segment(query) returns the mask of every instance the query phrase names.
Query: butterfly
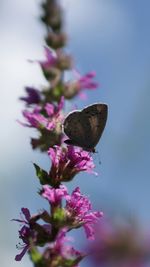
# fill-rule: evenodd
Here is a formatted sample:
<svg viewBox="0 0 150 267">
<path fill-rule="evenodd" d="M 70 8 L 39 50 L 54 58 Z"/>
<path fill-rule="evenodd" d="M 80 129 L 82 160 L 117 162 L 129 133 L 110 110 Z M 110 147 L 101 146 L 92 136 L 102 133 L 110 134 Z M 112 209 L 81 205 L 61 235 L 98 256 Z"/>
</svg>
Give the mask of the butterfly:
<svg viewBox="0 0 150 267">
<path fill-rule="evenodd" d="M 96 103 L 98 104 L 94 104 L 87 107 L 82 110 L 77 110 L 70 113 L 69 114 L 64 121 L 63 127 L 64 131 L 64 133 L 70 138 L 64 141 L 67 144 L 78 146 L 83 148 L 84 150 L 89 151 L 94 153 L 95 151 L 95 147 L 99 141 L 100 139 L 106 124 L 108 111 L 108 107 L 107 104 L 101 103 Z"/>
</svg>

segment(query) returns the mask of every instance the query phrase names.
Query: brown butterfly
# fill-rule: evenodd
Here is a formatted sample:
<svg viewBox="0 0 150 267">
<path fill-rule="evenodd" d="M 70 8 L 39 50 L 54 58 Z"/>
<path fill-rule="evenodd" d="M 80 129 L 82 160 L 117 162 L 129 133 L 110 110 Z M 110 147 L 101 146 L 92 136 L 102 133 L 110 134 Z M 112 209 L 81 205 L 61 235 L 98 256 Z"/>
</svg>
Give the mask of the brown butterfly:
<svg viewBox="0 0 150 267">
<path fill-rule="evenodd" d="M 81 147 L 86 151 L 95 152 L 95 147 L 99 141 L 103 132 L 106 123 L 108 110 L 108 106 L 105 104 L 101 103 L 97 103 L 89 106 L 80 111 L 81 110 L 74 111 L 70 113 L 69 114 L 66 118 L 64 122 L 64 130 L 65 134 L 70 138 L 64 142 L 70 144 Z"/>
</svg>

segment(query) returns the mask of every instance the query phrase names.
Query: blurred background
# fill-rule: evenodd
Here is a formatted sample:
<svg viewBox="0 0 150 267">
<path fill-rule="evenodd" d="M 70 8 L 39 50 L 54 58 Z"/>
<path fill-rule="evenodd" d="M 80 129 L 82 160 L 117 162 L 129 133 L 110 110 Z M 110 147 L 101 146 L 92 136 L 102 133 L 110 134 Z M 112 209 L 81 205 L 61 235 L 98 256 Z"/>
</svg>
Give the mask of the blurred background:
<svg viewBox="0 0 150 267">
<path fill-rule="evenodd" d="M 82 74 L 95 69 L 100 87 L 95 91 L 87 92 L 87 99 L 83 101 L 75 97 L 74 102 L 80 108 L 95 102 L 107 102 L 109 106 L 109 115 L 105 131 L 97 148 L 99 155 L 94 155 L 96 170 L 99 174 L 97 177 L 86 174 L 78 175 L 69 185 L 70 191 L 79 184 L 83 193 L 90 197 L 94 208 L 104 211 L 106 217 L 133 217 L 138 221 L 142 228 L 150 229 L 150 214 L 149 210 L 150 200 L 150 162 L 149 158 L 150 148 L 149 138 L 150 134 L 150 77 L 149 73 L 150 61 L 150 18 L 149 14 L 150 6 L 150 1 L 131 0 L 75 0 L 61 0 L 65 13 L 65 26 L 69 37 L 68 50 L 73 56 L 77 67 Z M 40 6 L 41 1 L 0 0 L 0 76 L 1 94 L 0 101 L 1 127 L 0 148 L 1 152 L 0 157 L 1 166 L 0 171 L 0 246 L 1 267 L 11 266 L 29 267 L 33 265 L 26 255 L 20 263 L 14 262 L 14 256 L 18 253 L 15 247 L 18 242 L 18 224 L 9 220 L 19 217 L 20 207 L 28 207 L 34 213 L 45 205 L 45 201 L 38 196 L 37 191 L 40 187 L 31 162 L 35 162 L 47 170 L 50 163 L 48 156 L 31 150 L 30 137 L 37 133 L 30 129 L 24 128 L 15 121 L 22 118 L 21 114 L 24 104 L 19 102 L 18 98 L 24 94 L 24 86 L 34 86 L 39 88 L 46 83 L 38 64 L 30 64 L 27 59 L 44 59 L 43 52 L 45 29 L 39 19 L 41 13 Z M 78 245 L 82 247 L 85 241 L 84 234 L 78 231 Z M 89 266 L 87 262 L 82 261 L 81 267 Z M 98 158 L 100 157 L 101 165 Z"/>
</svg>

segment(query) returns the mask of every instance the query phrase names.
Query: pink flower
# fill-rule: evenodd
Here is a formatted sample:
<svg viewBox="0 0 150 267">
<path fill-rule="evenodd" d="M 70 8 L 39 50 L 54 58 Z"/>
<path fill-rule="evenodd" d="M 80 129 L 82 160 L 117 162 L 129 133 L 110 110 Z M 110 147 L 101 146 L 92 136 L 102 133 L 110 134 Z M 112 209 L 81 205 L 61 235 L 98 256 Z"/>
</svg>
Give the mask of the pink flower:
<svg viewBox="0 0 150 267">
<path fill-rule="evenodd" d="M 56 54 L 55 54 L 53 50 L 48 48 L 48 47 L 43 48 L 45 49 L 45 55 L 46 59 L 43 61 L 38 61 L 42 68 L 45 69 L 45 70 L 50 68 L 54 66 L 57 60 Z"/>
<path fill-rule="evenodd" d="M 76 72 L 78 86 L 79 88 L 79 90 L 86 89 L 95 89 L 99 86 L 98 83 L 93 81 L 93 79 L 96 75 L 96 73 L 94 72 L 90 72 L 85 75 L 82 76 L 78 73 L 80 72 Z"/>
<path fill-rule="evenodd" d="M 47 119 L 40 113 L 42 109 L 40 106 L 36 106 L 33 110 L 33 111 L 24 110 L 23 112 L 23 116 L 25 117 L 28 122 L 28 124 L 26 123 L 22 123 L 23 126 L 38 128 L 43 128 L 47 123 Z"/>
<path fill-rule="evenodd" d="M 40 194 L 52 204 L 56 205 L 60 203 L 62 199 L 63 198 L 68 196 L 68 192 L 66 186 L 62 185 L 59 186 L 61 187 L 54 189 L 56 188 L 51 188 L 47 185 L 44 185 L 43 187 L 42 194 Z"/>
<path fill-rule="evenodd" d="M 50 172 L 50 176 L 53 180 L 60 181 L 68 181 L 72 179 L 75 175 L 81 171 L 86 171 L 90 173 L 94 173 L 93 169 L 95 166 L 89 152 L 85 151 L 82 148 L 71 146 L 70 145 L 65 147 L 55 146 L 54 148 L 50 148 L 48 151 L 48 155 L 50 156 L 52 163 L 51 169 Z"/>
<path fill-rule="evenodd" d="M 27 125 L 26 123 L 20 123 L 24 125 L 24 126 L 38 128 L 38 129 L 42 129 L 44 128 L 50 131 L 54 130 L 57 126 L 57 124 L 61 124 L 64 118 L 62 113 L 62 109 L 64 104 L 64 100 L 63 96 L 57 106 L 49 103 L 46 103 L 44 108 L 43 109 L 39 106 L 37 106 L 32 110 L 34 111 L 26 111 L 28 110 L 23 111 L 23 115 L 26 119 L 28 121 Z M 46 111 L 46 114 L 43 113 Z"/>
<path fill-rule="evenodd" d="M 47 185 L 46 184 L 43 188 L 41 195 L 49 201 L 50 203 L 55 205 L 62 204 L 62 200 L 65 199 L 66 201 L 66 205 L 62 208 L 64 212 L 64 216 L 62 221 L 61 222 L 62 225 L 72 228 L 77 228 L 83 226 L 85 232 L 88 239 L 94 239 L 94 225 L 103 214 L 102 212 L 91 212 L 92 208 L 89 199 L 81 194 L 79 187 L 78 187 L 73 191 L 71 195 L 68 194 L 67 189 L 66 187 L 62 185 L 58 188 L 52 188 Z"/>
<path fill-rule="evenodd" d="M 68 99 L 69 99 L 79 94 L 82 99 L 84 99 L 86 98 L 86 94 L 84 93 L 83 92 L 84 89 L 95 89 L 100 85 L 97 82 L 93 81 L 94 76 L 95 78 L 96 73 L 94 72 L 90 72 L 82 76 L 81 75 L 77 70 L 73 70 L 73 76 L 74 74 L 73 81 L 70 81 L 66 82 L 64 92 L 64 96 Z"/>
<path fill-rule="evenodd" d="M 49 245 L 49 258 L 51 258 L 53 263 L 53 256 L 55 262 L 55 256 L 57 260 L 58 255 L 61 263 L 61 266 L 63 266 L 62 263 L 64 260 L 64 264 L 66 260 L 70 260 L 73 264 L 73 261 L 75 265 L 71 265 L 71 266 L 78 267 L 80 266 L 77 264 L 84 256 L 82 253 L 74 249 L 70 244 L 67 244 L 65 243 L 69 241 L 69 238 L 65 236 L 68 230 L 67 228 L 62 228 L 58 233 L 54 242 L 50 244 Z M 59 264 L 58 265 L 59 267 Z"/>
<path fill-rule="evenodd" d="M 55 65 L 57 61 L 57 57 L 54 51 L 54 50 L 51 49 L 45 46 L 44 48 L 45 52 L 45 60 L 30 60 L 28 61 L 32 63 L 36 62 L 39 63 L 41 67 L 45 70 L 47 70 L 48 68 L 48 70 Z"/>
<path fill-rule="evenodd" d="M 68 213 L 72 220 L 74 217 L 74 223 L 78 225 L 82 225 L 85 231 L 86 235 L 88 239 L 94 239 L 94 225 L 98 220 L 98 218 L 102 217 L 103 213 L 101 212 L 91 212 L 92 206 L 91 208 L 91 203 L 88 198 L 82 195 L 79 188 L 78 186 L 72 193 L 69 199 L 69 196 L 66 201 L 66 209 Z"/>
<path fill-rule="evenodd" d="M 68 257 L 68 254 L 71 254 L 71 256 L 81 256 L 81 253 L 80 252 L 73 249 L 72 247 L 65 245 L 65 242 L 69 241 L 69 238 L 66 237 L 67 229 L 68 228 L 64 228 L 60 230 L 57 236 L 56 240 L 54 244 L 54 246 L 57 251 L 59 250 L 60 254 L 64 257 L 66 257 L 64 258 Z"/>
</svg>

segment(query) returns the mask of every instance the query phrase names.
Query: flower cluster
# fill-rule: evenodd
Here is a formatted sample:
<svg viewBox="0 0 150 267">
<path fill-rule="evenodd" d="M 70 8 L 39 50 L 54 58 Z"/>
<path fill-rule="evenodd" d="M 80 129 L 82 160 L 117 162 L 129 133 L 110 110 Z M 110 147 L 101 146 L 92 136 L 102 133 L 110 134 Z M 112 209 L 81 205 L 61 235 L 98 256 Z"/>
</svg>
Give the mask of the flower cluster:
<svg viewBox="0 0 150 267">
<path fill-rule="evenodd" d="M 79 187 L 74 190 L 70 196 L 67 189 L 63 184 L 58 188 L 53 188 L 45 184 L 40 192 L 41 196 L 48 200 L 49 203 L 53 212 L 49 214 L 46 210 L 43 211 L 35 215 L 31 216 L 29 210 L 26 208 L 22 208 L 22 215 L 23 215 L 21 219 L 13 219 L 23 225 L 19 231 L 19 237 L 23 242 L 22 246 L 20 245 L 22 249 L 21 253 L 16 255 L 15 260 L 20 261 L 27 251 L 32 255 L 34 247 L 44 247 L 44 251 L 42 255 L 45 261 L 53 260 L 61 256 L 59 259 L 61 263 L 64 262 L 65 267 L 65 262 L 71 258 L 72 261 L 77 263 L 77 261 L 83 257 L 83 254 L 77 251 L 71 246 L 65 245 L 64 241 L 68 240 L 66 236 L 67 232 L 73 229 L 78 228 L 83 226 L 85 232 L 88 239 L 94 239 L 94 225 L 103 214 L 100 212 L 92 212 L 91 204 L 88 198 L 81 194 Z M 67 203 L 62 208 L 62 202 L 63 198 Z M 44 221 L 44 224 L 42 225 L 37 222 L 40 219 Z"/>
<path fill-rule="evenodd" d="M 65 53 L 59 50 L 55 51 L 46 47 L 45 48 L 46 59 L 37 61 L 41 68 L 45 77 L 49 83 L 49 87 L 45 88 L 41 91 L 31 87 L 27 87 L 25 88 L 27 95 L 19 99 L 23 100 L 26 104 L 27 108 L 23 111 L 23 115 L 28 123 L 20 123 L 24 126 L 31 127 L 38 129 L 40 137 L 36 139 L 32 137 L 31 142 L 33 149 L 39 148 L 43 151 L 45 151 L 50 147 L 54 145 L 60 145 L 62 138 L 62 129 L 61 125 L 63 121 L 64 117 L 63 109 L 64 107 L 64 98 L 68 99 L 72 98 L 78 94 L 84 98 L 83 89 L 94 89 L 98 87 L 97 83 L 92 80 L 95 76 L 95 72 L 90 72 L 83 76 L 82 76 L 76 71 L 72 69 L 71 64 L 71 57 L 62 53 Z M 63 75 L 64 71 L 69 70 L 75 74 L 75 79 L 72 81 L 66 82 L 62 80 Z M 54 104 L 54 101 L 58 103 L 59 104 Z M 51 131 L 51 134 L 48 132 Z"/>
<path fill-rule="evenodd" d="M 61 100 L 57 106 L 54 106 L 54 104 L 48 103 L 47 102 L 43 108 L 42 107 L 37 105 L 32 111 L 25 110 L 23 111 L 23 115 L 27 121 L 29 123 L 27 124 L 23 124 L 24 126 L 36 128 L 40 130 L 41 129 L 46 129 L 50 131 L 53 131 L 60 123 L 61 125 L 64 118 L 62 111 L 62 110 L 64 103 L 64 99 L 62 96 Z"/>
<path fill-rule="evenodd" d="M 83 91 L 86 89 L 92 90 L 97 88 L 98 84 L 94 80 L 95 76 L 95 72 L 90 72 L 82 76 L 75 68 L 72 57 L 63 49 L 67 41 L 67 37 L 63 29 L 63 21 L 62 10 L 57 0 L 43 0 L 42 8 L 43 12 L 41 19 L 45 25 L 47 30 L 47 35 L 45 38 L 46 44 L 44 48 L 45 56 L 44 60 L 31 60 L 29 61 L 38 63 L 48 84 L 40 90 L 33 87 L 25 87 L 26 95 L 20 98 L 24 102 L 26 107 L 23 114 L 25 121 L 20 123 L 24 126 L 36 129 L 38 133 L 37 138 L 31 138 L 32 149 L 38 148 L 42 151 L 47 151 L 51 161 L 50 170 L 47 172 L 34 163 L 37 176 L 42 187 L 39 192 L 39 195 L 47 200 L 49 204 L 49 211 L 43 210 L 32 216 L 27 208 L 22 208 L 21 219 L 13 219 L 22 224 L 19 233 L 19 237 L 22 243 L 17 246 L 22 250 L 15 258 L 16 261 L 20 261 L 27 251 L 35 267 L 79 267 L 79 263 L 86 255 L 78 251 L 69 244 L 68 234 L 72 229 L 83 228 L 85 232 L 87 239 L 94 239 L 94 226 L 102 215 L 102 212 L 92 210 L 91 202 L 88 198 L 81 194 L 79 187 L 75 188 L 71 194 L 69 194 L 67 187 L 61 183 L 70 181 L 80 172 L 96 173 L 93 170 L 95 166 L 90 152 L 85 151 L 81 148 L 64 144 L 64 135 L 62 130 L 62 126 L 65 116 L 64 112 L 65 100 L 71 99 L 76 96 L 83 96 Z M 68 81 L 63 77 L 66 73 L 74 77 Z"/>
<path fill-rule="evenodd" d="M 43 252 L 43 257 L 46 263 L 46 266 L 68 266 L 79 267 L 78 263 L 84 258 L 84 254 L 80 252 L 75 249 L 69 244 L 65 243 L 69 241 L 69 238 L 66 237 L 67 229 L 68 228 L 62 228 L 57 235 L 55 240 L 53 243 L 49 244 L 44 253 Z"/>
<path fill-rule="evenodd" d="M 40 149 L 45 151 L 46 150 L 51 146 L 55 145 L 56 143 L 60 145 L 63 134 L 62 131 L 62 123 L 64 119 L 63 106 L 64 108 L 64 97 L 61 97 L 61 98 L 58 104 L 46 103 L 43 105 L 38 104 L 33 106 L 33 104 L 29 111 L 27 109 L 23 111 L 23 115 L 27 122 L 23 123 L 22 122 L 20 123 L 24 126 L 35 128 L 38 130 L 39 134 L 39 138 L 37 139 L 33 138 L 31 139 L 32 147 L 35 148 L 39 147 Z M 35 101 L 35 90 L 34 92 L 32 88 L 32 92 L 30 89 L 29 95 L 25 98 L 28 104 L 32 97 L 32 104 L 33 102 L 33 97 Z M 34 93 L 34 98 L 33 96 Z"/>
<path fill-rule="evenodd" d="M 82 171 L 85 171 L 91 173 L 96 173 L 92 170 L 95 166 L 93 162 L 93 160 L 89 152 L 85 151 L 81 148 L 69 145 L 67 146 L 56 146 L 48 150 L 48 154 L 50 157 L 52 163 L 50 173 L 50 178 L 54 181 L 59 181 L 57 182 L 65 181 L 69 181 L 78 173 Z"/>
<path fill-rule="evenodd" d="M 61 213 L 62 216 L 61 221 L 61 225 L 68 227 L 69 229 L 78 228 L 82 226 L 84 228 L 86 235 L 88 239 L 94 239 L 94 228 L 93 226 L 97 221 L 103 214 L 102 212 L 92 212 L 92 207 L 90 202 L 89 199 L 81 194 L 79 187 L 78 187 L 73 191 L 71 195 L 69 195 L 66 187 L 64 186 L 60 186 L 60 187 L 56 189 L 52 188 L 47 185 L 46 184 L 41 192 L 42 196 L 49 201 L 50 204 L 55 207 L 54 217 L 57 218 L 56 214 L 58 213 L 57 207 L 59 210 L 59 214 Z M 62 212 L 60 212 L 60 205 L 62 201 L 63 197 L 66 201 L 66 204 L 63 209 L 61 206 Z M 57 220 L 56 219 L 55 224 L 56 225 L 57 224 Z"/>
</svg>

